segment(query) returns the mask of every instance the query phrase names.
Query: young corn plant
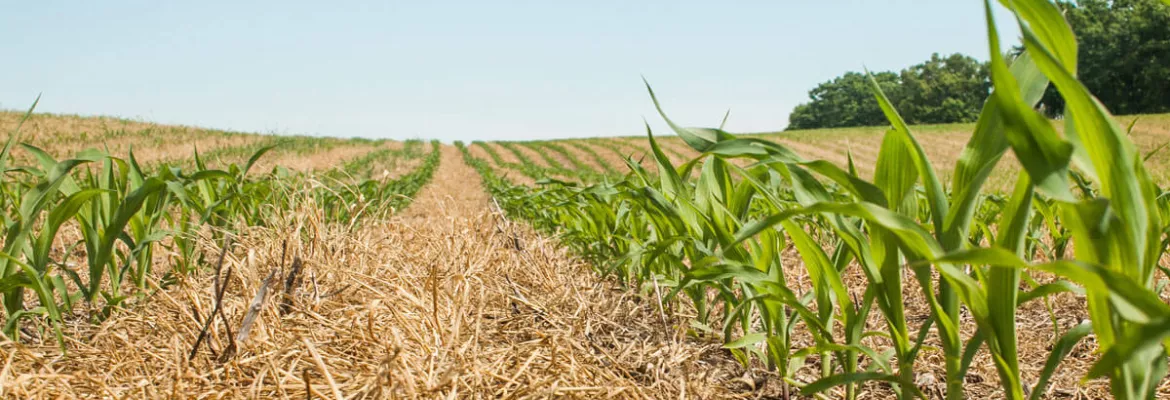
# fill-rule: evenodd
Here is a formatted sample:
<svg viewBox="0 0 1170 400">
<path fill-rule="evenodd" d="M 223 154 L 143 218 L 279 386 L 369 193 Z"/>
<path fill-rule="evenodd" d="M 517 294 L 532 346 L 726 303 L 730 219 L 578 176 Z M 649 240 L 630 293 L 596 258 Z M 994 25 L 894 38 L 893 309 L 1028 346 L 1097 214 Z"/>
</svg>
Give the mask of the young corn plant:
<svg viewBox="0 0 1170 400">
<path fill-rule="evenodd" d="M 43 231 L 37 232 L 36 221 L 42 218 L 43 213 L 52 207 L 62 184 L 72 170 L 90 160 L 74 159 L 55 164 L 48 170 L 26 167 L 10 168 L 11 153 L 19 132 L 19 125 L 0 152 L 0 170 L 3 174 L 3 204 L 6 210 L 5 217 L 4 247 L 0 251 L 0 290 L 3 294 L 5 317 L 3 332 L 9 338 L 15 337 L 21 320 L 36 316 L 42 316 L 47 319 L 59 341 L 63 340 L 61 330 L 62 314 L 53 292 L 64 290 L 64 284 L 53 279 L 48 274 L 50 265 L 47 259 L 48 248 L 60 227 L 82 203 L 92 198 L 96 193 L 72 196 L 65 207 L 59 207 L 51 212 Z M 24 293 L 26 289 L 33 291 L 42 306 L 26 310 L 24 302 Z M 32 176 L 31 181 L 9 180 L 12 173 L 23 173 Z M 20 123 L 26 120 L 36 106 L 35 101 Z M 74 299 L 67 293 L 62 293 L 67 303 Z"/>
<path fill-rule="evenodd" d="M 1167 200 L 1148 175 L 1132 143 L 1101 104 L 1076 80 L 1076 40 L 1055 6 L 1044 0 L 1004 0 L 1024 34 L 1025 53 L 1010 61 L 1001 54 L 995 21 L 987 11 L 993 87 L 973 133 L 952 171 L 949 190 L 942 184 L 920 143 L 872 79 L 875 98 L 892 125 L 884 136 L 872 179 L 858 175 L 851 159 L 846 169 L 825 161 L 805 159 L 783 145 L 754 138 L 741 138 L 719 129 L 682 128 L 661 113 L 669 126 L 699 155 L 681 165 L 673 166 L 650 134 L 650 149 L 658 170 L 655 177 L 631 159 L 625 180 L 582 187 L 551 182 L 536 190 L 520 188 L 498 178 L 482 162 L 463 153 L 507 211 L 554 233 L 605 272 L 638 286 L 666 287 L 668 304 L 681 293 L 697 311 L 696 329 L 715 332 L 720 325 L 725 346 L 741 359 L 758 358 L 777 369 L 786 384 L 810 396 L 838 390 L 841 397 L 855 398 L 862 382 L 886 380 L 899 398 L 922 397 L 915 366 L 933 332 L 943 356 L 945 398 L 961 400 L 968 368 L 981 348 L 990 353 L 1005 399 L 1041 399 L 1061 360 L 1089 333 L 1094 333 L 1101 354 L 1086 378 L 1108 377 L 1114 398 L 1152 399 L 1166 372 L 1170 309 L 1159 297 L 1155 274 L 1167 246 Z M 1090 321 L 1059 333 L 1036 380 L 1024 380 L 1017 326 L 1020 305 L 1066 291 L 1087 298 Z M 990 193 L 983 187 L 1008 150 L 1024 167 L 1009 194 Z M 1062 134 L 1033 108 L 1051 82 L 1068 101 Z M 913 326 L 905 305 L 906 276 L 912 277 L 931 313 L 925 322 Z M 796 287 L 778 255 L 789 244 L 799 255 L 809 287 Z M 795 373 L 812 357 L 819 358 L 819 379 L 802 383 Z M 865 321 L 875 305 L 885 324 L 885 332 L 867 331 Z M 851 290 L 843 277 L 856 267 L 866 279 L 861 290 Z M 812 336 L 814 344 L 797 349 L 791 335 L 798 326 Z M 865 346 L 866 337 L 885 337 L 891 345 L 887 350 Z M 967 338 L 959 332 L 967 314 L 976 332 Z M 1056 276 L 1043 284 L 1032 274 Z M 749 166 L 739 168 L 733 159 L 747 159 Z"/>
<path fill-rule="evenodd" d="M 201 236 L 208 231 L 214 240 L 230 234 L 238 234 L 241 226 L 269 226 L 279 223 L 281 213 L 303 209 L 302 203 L 324 208 L 327 198 L 339 198 L 335 210 L 387 210 L 404 208 L 412 197 L 430 178 L 439 161 L 439 147 L 436 141 L 420 167 L 403 177 L 384 181 L 368 180 L 358 186 L 339 181 L 326 186 L 308 176 L 277 167 L 270 173 L 249 175 L 251 169 L 273 146 L 258 146 L 244 164 L 229 163 L 224 170 L 209 169 L 199 153 L 195 153 L 193 170 L 186 171 L 163 162 L 144 169 L 130 151 L 126 159 L 89 149 L 61 162 L 36 146 L 18 143 L 19 126 L 0 151 L 0 203 L 3 207 L 3 245 L 0 249 L 0 291 L 4 312 L 3 334 L 13 340 L 36 333 L 30 329 L 49 326 L 60 345 L 65 345 L 61 326 L 81 304 L 92 321 L 105 319 L 131 299 L 143 299 L 156 286 L 151 283 L 161 274 L 162 286 L 200 269 L 204 262 L 200 248 Z M 338 142 L 294 138 L 269 141 L 293 147 L 292 152 L 335 146 Z M 156 272 L 155 247 L 167 244 L 176 250 L 169 268 Z M 369 212 L 334 215 L 325 222 L 355 224 L 358 220 L 377 217 Z M 32 157 L 32 165 L 12 166 L 12 151 L 19 148 Z M 79 253 L 83 260 L 81 269 L 69 260 Z M 36 300 L 29 303 L 26 292 L 33 294 Z M 47 325 L 24 323 L 43 320 Z"/>
</svg>

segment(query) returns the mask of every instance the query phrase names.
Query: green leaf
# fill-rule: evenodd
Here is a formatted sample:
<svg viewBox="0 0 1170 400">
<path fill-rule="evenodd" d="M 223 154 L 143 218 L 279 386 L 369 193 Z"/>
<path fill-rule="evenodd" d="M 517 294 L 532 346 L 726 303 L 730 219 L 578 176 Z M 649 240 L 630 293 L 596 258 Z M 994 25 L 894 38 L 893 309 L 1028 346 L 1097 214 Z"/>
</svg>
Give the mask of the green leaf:
<svg viewBox="0 0 1170 400">
<path fill-rule="evenodd" d="M 1041 298 L 1060 293 L 1071 293 L 1079 295 L 1085 295 L 1084 289 L 1069 282 L 1064 280 L 1058 280 L 1056 281 L 1041 285 L 1029 291 L 1020 293 L 1017 304 L 1020 305 L 1036 299 Z"/>
<path fill-rule="evenodd" d="M 767 339 L 767 335 L 762 333 L 752 333 L 743 336 L 733 341 L 727 343 L 723 345 L 723 348 L 728 349 L 735 349 L 742 348 L 754 345 L 764 341 Z"/>
<path fill-rule="evenodd" d="M 734 139 L 731 135 L 719 129 L 701 128 L 684 128 L 676 124 L 670 119 L 666 115 L 661 106 L 649 83 L 643 78 L 646 87 L 657 110 L 669 127 L 692 148 L 700 152 L 706 152 L 709 147 L 720 141 Z"/>
<path fill-rule="evenodd" d="M 6 171 L 12 147 L 18 141 L 20 130 L 24 123 L 30 118 L 40 99 L 40 95 L 39 93 L 33 103 L 24 114 L 13 130 L 10 134 L 8 139 L 5 143 L 4 147 L 0 150 L 0 172 Z"/>
<path fill-rule="evenodd" d="M 1051 38 L 1056 31 L 1072 31 L 1063 19 L 1044 18 L 1020 14 L 1029 24 L 1021 24 L 1025 45 L 1035 56 L 1037 65 L 1052 81 L 1066 102 L 1067 131 L 1087 160 L 1079 159 L 1081 166 L 1096 173 L 1090 176 L 1100 183 L 1103 196 L 1107 197 L 1121 221 L 1123 240 L 1132 251 L 1119 252 L 1120 262 L 1130 266 L 1130 275 L 1141 282 L 1147 282 L 1152 275 L 1156 261 L 1147 259 L 1148 255 L 1155 252 L 1152 247 L 1160 234 L 1159 214 L 1153 211 L 1155 207 L 1154 195 L 1143 188 L 1152 184 L 1137 158 L 1133 144 L 1105 109 L 1075 77 L 1075 62 L 1070 63 L 1062 52 L 1062 45 L 1068 45 Z M 1031 0 L 1023 3 L 1048 3 L 1040 0 Z"/>
<path fill-rule="evenodd" d="M 148 197 L 166 189 L 166 183 L 152 176 L 144 182 L 142 186 L 130 193 L 118 206 L 112 217 L 103 228 L 95 255 L 91 255 L 90 262 L 89 299 L 92 303 L 95 299 L 107 264 L 111 259 L 116 239 L 121 235 L 131 217 L 139 211 Z"/>
<path fill-rule="evenodd" d="M 262 156 L 276 147 L 278 145 L 269 145 L 271 146 L 266 146 L 259 149 L 250 157 L 242 170 L 241 175 L 246 175 L 252 167 Z"/>
<path fill-rule="evenodd" d="M 1056 343 L 1052 348 L 1035 385 L 1032 390 L 1028 400 L 1038 400 L 1044 398 L 1048 383 L 1059 364 L 1084 337 L 1091 333 L 1092 329 L 1090 322 L 1085 322 L 1076 326 L 1065 333 Z"/>
<path fill-rule="evenodd" d="M 955 244 L 964 240 L 975 212 L 980 190 L 1009 146 L 1004 133 L 1004 119 L 997 97 L 993 95 L 986 102 L 977 121 L 974 132 L 962 151 L 951 175 L 953 191 L 951 195 L 949 212 L 944 222 L 944 237 L 943 241 L 948 248 L 955 248 Z M 1011 63 L 1010 72 L 1017 81 L 1024 103 L 1034 105 L 1039 102 L 1049 82 L 1036 66 L 1030 55 L 1025 51 Z"/>
<path fill-rule="evenodd" d="M 1013 11 L 1017 17 L 1026 22 L 1028 26 L 1035 30 L 1038 36 L 1046 46 L 1050 48 L 1057 61 L 1075 74 L 1077 67 L 1077 41 L 1071 28 L 1065 20 L 1060 9 L 1054 4 L 1047 0 L 1000 0 L 1001 4 Z"/>
<path fill-rule="evenodd" d="M 0 279 L 0 293 L 7 293 L 17 288 L 31 288 L 33 284 L 25 274 L 14 274 L 7 277 Z"/>
<path fill-rule="evenodd" d="M 686 192 L 681 178 L 661 149 L 654 138 L 649 126 L 647 122 L 646 127 L 649 143 L 658 168 L 662 188 L 665 194 L 671 198 L 675 196 L 686 196 Z"/>
<path fill-rule="evenodd" d="M 913 156 L 898 135 L 892 131 L 888 131 L 883 138 L 874 172 L 874 184 L 882 190 L 887 197 L 886 201 L 893 208 L 908 215 L 917 214 L 912 210 L 916 205 L 916 186 L 919 176 L 918 171 L 914 165 Z"/>
<path fill-rule="evenodd" d="M 1037 264 L 1029 264 L 1013 252 L 1000 248 L 976 248 L 951 253 L 933 260 L 937 263 L 986 265 L 1004 268 L 1033 269 L 1052 273 L 1066 278 L 1083 286 L 1091 294 L 1107 294 L 1115 306 L 1123 306 L 1137 310 L 1148 319 L 1155 320 L 1165 317 L 1170 317 L 1170 306 L 1160 300 L 1158 296 L 1149 290 L 1137 284 L 1121 273 L 1097 265 L 1079 261 L 1061 260 Z"/>
<path fill-rule="evenodd" d="M 908 152 L 913 165 L 922 180 L 928 203 L 930 207 L 935 230 L 941 235 L 943 231 L 943 220 L 948 211 L 945 193 L 934 169 L 921 146 L 914 138 L 906 124 L 890 102 L 875 79 L 870 75 L 868 80 L 883 111 L 894 127 L 887 135 L 892 134 L 902 142 Z"/>
<path fill-rule="evenodd" d="M 990 0 L 985 0 L 985 10 L 991 50 L 990 70 L 992 83 L 995 89 L 993 95 L 1004 117 L 1007 139 L 1021 164 L 1041 191 L 1056 199 L 1072 201 L 1073 197 L 1068 189 L 1068 165 L 1071 160 L 1073 145 L 1061 139 L 1049 121 L 1031 107 L 1022 97 L 1020 86 L 1009 70 L 999 47 L 999 37 L 991 10 Z M 1036 58 L 1035 51 L 1029 47 L 1029 52 Z M 1037 65 L 1043 68 L 1038 60 Z"/>
<path fill-rule="evenodd" d="M 110 192 L 102 189 L 90 188 L 74 193 L 58 204 L 51 210 L 39 235 L 34 252 L 35 257 L 42 262 L 46 261 L 54 239 L 61 226 L 76 215 L 82 206 L 98 195 Z M 39 265 L 37 269 L 43 269 L 44 265 Z"/>
<path fill-rule="evenodd" d="M 833 290 L 842 309 L 850 310 L 854 307 L 848 291 L 843 282 L 836 267 L 831 263 L 824 251 L 800 226 L 790 221 L 785 221 L 781 223 L 804 261 L 804 265 L 814 286 L 814 290 Z M 831 311 L 832 303 L 818 304 L 819 307 L 828 307 Z"/>
<path fill-rule="evenodd" d="M 52 295 L 52 291 L 50 287 L 45 285 L 37 271 L 27 264 L 15 258 L 7 253 L 0 251 L 0 257 L 16 264 L 21 268 L 27 280 L 28 287 L 33 290 L 49 318 L 59 345 L 62 351 L 65 352 L 65 347 L 64 336 L 62 330 L 62 316 Z M 9 324 L 6 324 L 5 330 L 9 337 L 14 337 L 15 327 L 13 323 L 20 318 L 15 315 L 9 315 Z"/>
</svg>

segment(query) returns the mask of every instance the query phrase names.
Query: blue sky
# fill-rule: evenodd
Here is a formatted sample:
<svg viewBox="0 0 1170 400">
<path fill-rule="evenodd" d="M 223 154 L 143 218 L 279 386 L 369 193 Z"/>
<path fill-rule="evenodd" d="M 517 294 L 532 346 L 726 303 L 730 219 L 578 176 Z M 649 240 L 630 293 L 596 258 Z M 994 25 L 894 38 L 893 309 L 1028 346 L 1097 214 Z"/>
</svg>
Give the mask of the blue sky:
<svg viewBox="0 0 1170 400">
<path fill-rule="evenodd" d="M 642 134 L 644 117 L 658 133 L 667 133 L 642 86 L 641 75 L 651 82 L 671 117 L 685 125 L 714 126 L 730 107 L 729 131 L 779 130 L 786 125 L 789 112 L 815 84 L 851 70 L 896 70 L 927 59 L 931 53 L 963 52 L 985 60 L 988 52 L 981 0 L 809 1 L 751 1 L 729 2 L 596 0 L 588 2 L 513 1 L 359 2 L 208 1 L 194 2 L 120 1 L 31 1 L 8 4 L 0 15 L 0 36 L 4 37 L 4 73 L 0 75 L 0 109 L 23 109 L 41 92 L 40 111 L 114 116 L 246 131 L 385 138 L 436 138 L 446 140 L 504 140 Z M 1015 43 L 1019 31 L 1006 12 L 996 12 L 1004 42 Z"/>
</svg>

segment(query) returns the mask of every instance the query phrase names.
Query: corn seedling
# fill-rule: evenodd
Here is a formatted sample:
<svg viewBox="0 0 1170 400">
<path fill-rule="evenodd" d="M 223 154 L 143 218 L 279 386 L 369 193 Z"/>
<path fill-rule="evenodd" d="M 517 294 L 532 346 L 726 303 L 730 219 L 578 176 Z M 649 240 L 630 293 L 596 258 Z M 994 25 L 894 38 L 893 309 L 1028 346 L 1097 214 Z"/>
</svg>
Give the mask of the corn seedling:
<svg viewBox="0 0 1170 400">
<path fill-rule="evenodd" d="M 943 385 L 946 399 L 963 399 L 963 383 L 976 352 L 987 349 L 1006 399 L 1040 399 L 1060 362 L 1087 334 L 1094 334 L 1100 353 L 1087 378 L 1108 377 L 1114 398 L 1152 399 L 1165 376 L 1170 335 L 1170 307 L 1159 298 L 1155 276 L 1167 246 L 1167 204 L 1124 131 L 1076 78 L 1076 41 L 1055 5 L 1043 0 L 1002 1 L 1015 16 L 1024 35 L 1025 52 L 1011 61 L 1002 56 L 995 20 L 987 13 L 993 89 L 945 187 L 908 125 L 871 78 L 873 93 L 891 125 L 883 138 L 872 177 L 860 177 L 850 156 L 846 169 L 824 160 L 807 159 L 781 144 L 712 128 L 683 128 L 668 118 L 651 90 L 651 97 L 668 126 L 699 155 L 677 166 L 671 163 L 653 135 L 647 134 L 656 174 L 626 156 L 630 173 L 625 179 L 586 186 L 551 183 L 535 189 L 512 185 L 465 152 L 465 159 L 483 175 L 485 184 L 507 211 L 557 235 L 602 272 L 638 288 L 649 285 L 668 288 L 667 303 L 686 298 L 696 312 L 695 330 L 716 334 L 743 363 L 755 357 L 778 371 L 786 386 L 807 395 L 854 397 L 863 382 L 885 381 L 899 398 L 925 397 L 924 388 L 917 387 L 916 362 L 933 336 L 944 359 Z M 1054 322 L 1055 341 L 1036 379 L 1025 382 L 1018 347 L 1017 314 L 1022 304 L 1066 292 L 1087 298 L 1090 321 L 1063 331 Z M 983 189 L 993 169 L 1010 150 L 1023 167 L 1012 190 L 1004 194 Z M 1064 135 L 1033 108 L 1051 82 L 1067 100 Z M 925 322 L 913 323 L 907 313 L 905 288 L 915 285 L 931 311 Z M 780 253 L 790 246 L 798 253 L 807 289 L 786 274 Z M 795 373 L 817 358 L 818 379 L 801 381 Z M 883 330 L 870 330 L 864 322 L 876 311 L 884 322 Z M 794 329 L 800 328 L 814 339 L 812 344 L 796 345 Z M 869 347 L 870 336 L 888 339 L 889 348 Z M 849 285 L 845 277 L 855 272 L 864 278 L 863 286 Z M 975 335 L 960 335 L 961 326 L 974 323 Z"/>
</svg>

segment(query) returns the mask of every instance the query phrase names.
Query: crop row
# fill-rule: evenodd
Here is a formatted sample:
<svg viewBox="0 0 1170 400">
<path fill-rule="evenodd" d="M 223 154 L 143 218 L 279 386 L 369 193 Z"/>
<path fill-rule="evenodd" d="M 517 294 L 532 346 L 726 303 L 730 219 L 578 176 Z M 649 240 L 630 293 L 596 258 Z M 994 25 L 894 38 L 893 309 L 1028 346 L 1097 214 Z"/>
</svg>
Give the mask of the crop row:
<svg viewBox="0 0 1170 400">
<path fill-rule="evenodd" d="M 144 168 L 131 151 L 125 159 L 95 150 L 84 151 L 72 158 L 60 161 L 35 146 L 18 144 L 19 126 L 0 151 L 0 205 L 4 239 L 0 252 L 0 291 L 3 295 L 4 317 L 3 334 L 16 341 L 22 336 L 46 336 L 49 330 L 62 342 L 62 325 L 69 318 L 79 314 L 93 321 L 103 320 L 129 300 L 145 297 L 153 287 L 164 287 L 208 264 L 201 243 L 224 243 L 245 227 L 277 226 L 291 213 L 313 213 L 324 222 L 340 224 L 351 229 L 364 220 L 381 217 L 408 204 L 415 192 L 430 179 L 439 161 L 437 141 L 419 168 L 398 179 L 370 179 L 346 180 L 296 173 L 278 167 L 265 174 L 248 174 L 259 159 L 277 146 L 291 146 L 290 151 L 321 145 L 271 139 L 272 145 L 256 148 L 244 163 L 227 162 L 222 169 L 209 168 L 197 152 L 190 170 L 164 162 Z M 12 153 L 19 148 L 36 159 L 31 165 L 12 165 Z M 160 271 L 155 252 L 162 246 L 168 250 Z M 83 260 L 78 263 L 70 262 L 75 256 Z"/>
<path fill-rule="evenodd" d="M 811 396 L 855 399 L 862 384 L 881 382 L 898 398 L 925 397 L 919 374 L 924 353 L 941 354 L 945 397 L 960 400 L 974 356 L 984 351 L 990 354 L 1004 398 L 1046 398 L 1052 375 L 1075 347 L 1091 334 L 1097 355 L 1085 378 L 1107 378 L 1112 396 L 1119 399 L 1154 399 L 1166 376 L 1170 336 L 1170 307 L 1158 295 L 1170 272 L 1158 263 L 1166 255 L 1170 218 L 1166 192 L 1155 185 L 1125 131 L 1075 77 L 1077 42 L 1055 6 L 1044 0 L 1004 2 L 1020 20 L 1026 52 L 1011 60 L 1004 58 L 989 3 L 987 11 L 993 91 L 953 169 L 950 191 L 944 188 L 919 142 L 871 78 L 871 87 L 891 126 L 881 142 L 871 182 L 860 177 L 851 158 L 844 168 L 826 161 L 805 158 L 785 145 L 756 138 L 742 138 L 719 129 L 682 128 L 673 123 L 654 99 L 664 120 L 699 156 L 681 165 L 672 165 L 652 134 L 648 140 L 658 171 L 656 177 L 631 160 L 627 179 L 586 186 L 550 184 L 538 190 L 511 184 L 465 152 L 465 159 L 481 173 L 490 192 L 509 213 L 553 233 L 603 272 L 642 290 L 662 290 L 665 302 L 686 301 L 695 310 L 697 326 L 719 333 L 727 348 L 745 363 L 755 358 L 779 373 L 787 397 L 791 388 Z M 1031 301 L 1049 302 L 1057 294 L 1081 297 L 1088 320 L 1068 329 L 1057 326 L 1041 363 L 1020 356 L 1020 310 Z M 1013 189 L 1006 197 L 983 189 L 992 171 L 1009 149 L 1022 164 Z M 1051 82 L 1067 101 L 1065 136 L 1034 108 Z M 930 314 L 921 324 L 908 314 L 907 299 L 921 298 Z M 781 255 L 791 247 L 799 255 L 799 277 Z M 816 368 L 812 379 L 796 372 Z"/>
<path fill-rule="evenodd" d="M 615 177 L 613 174 L 601 173 L 581 161 L 572 153 L 556 142 L 547 141 L 543 142 L 495 142 L 514 155 L 518 162 L 506 162 L 499 154 L 496 149 L 484 142 L 477 142 L 473 143 L 485 150 L 496 165 L 519 172 L 523 175 L 539 182 L 558 181 L 565 179 L 583 182 L 596 182 Z M 539 165 L 521 151 L 520 147 L 526 147 L 536 152 L 542 157 L 548 167 Z M 572 164 L 567 167 L 551 155 L 549 151 L 558 153 Z"/>
</svg>

